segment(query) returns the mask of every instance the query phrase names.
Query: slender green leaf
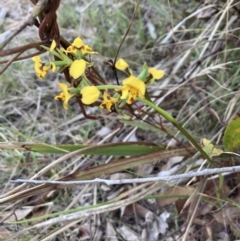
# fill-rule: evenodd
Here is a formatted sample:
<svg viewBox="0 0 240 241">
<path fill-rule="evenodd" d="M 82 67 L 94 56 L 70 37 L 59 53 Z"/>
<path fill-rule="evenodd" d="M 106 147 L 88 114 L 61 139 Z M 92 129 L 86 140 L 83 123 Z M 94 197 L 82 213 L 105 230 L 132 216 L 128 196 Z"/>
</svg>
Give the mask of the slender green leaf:
<svg viewBox="0 0 240 241">
<path fill-rule="evenodd" d="M 124 143 L 117 143 L 97 145 L 93 148 L 80 154 L 91 155 L 96 155 L 117 156 L 135 156 L 149 153 L 165 149 L 164 148 L 156 145 L 154 143 L 134 142 L 126 142 Z M 21 150 L 37 152 L 41 153 L 58 154 L 64 154 L 85 148 L 90 147 L 94 147 L 94 145 L 74 145 L 70 144 L 66 145 L 66 144 L 59 145 L 37 144 L 32 144 L 22 143 L 12 144 L 0 143 L 0 148 L 11 149 L 17 149 Z"/>
</svg>

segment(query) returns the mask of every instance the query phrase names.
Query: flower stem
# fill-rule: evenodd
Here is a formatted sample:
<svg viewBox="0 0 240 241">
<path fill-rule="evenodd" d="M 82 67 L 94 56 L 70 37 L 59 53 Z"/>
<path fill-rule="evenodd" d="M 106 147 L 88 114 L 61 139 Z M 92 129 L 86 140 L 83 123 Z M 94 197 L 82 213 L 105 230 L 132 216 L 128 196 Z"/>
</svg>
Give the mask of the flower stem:
<svg viewBox="0 0 240 241">
<path fill-rule="evenodd" d="M 171 123 L 187 138 L 197 150 L 201 153 L 204 158 L 206 158 L 210 165 L 211 164 L 212 166 L 216 166 L 215 165 L 207 154 L 199 145 L 189 133 L 175 120 L 173 116 L 164 110 L 157 106 L 152 102 L 148 100 L 138 97 L 138 99 L 147 105 L 155 110 L 162 116 Z"/>
<path fill-rule="evenodd" d="M 114 90 L 118 89 L 121 89 L 122 87 L 123 86 L 111 85 L 98 85 L 100 86 L 96 86 L 99 90 L 112 89 L 116 89 Z"/>
</svg>

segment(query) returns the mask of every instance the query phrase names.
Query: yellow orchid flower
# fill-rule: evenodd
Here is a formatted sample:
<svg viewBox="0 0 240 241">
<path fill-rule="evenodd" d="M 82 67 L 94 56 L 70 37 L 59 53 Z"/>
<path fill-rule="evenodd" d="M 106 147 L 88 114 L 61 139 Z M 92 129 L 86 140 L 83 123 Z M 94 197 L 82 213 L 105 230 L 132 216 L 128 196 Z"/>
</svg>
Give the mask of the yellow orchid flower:
<svg viewBox="0 0 240 241">
<path fill-rule="evenodd" d="M 164 71 L 162 70 L 158 70 L 154 68 L 149 68 L 148 71 L 152 76 L 154 79 L 161 79 L 164 75 Z"/>
<path fill-rule="evenodd" d="M 74 60 L 70 67 L 70 68 L 69 72 L 71 76 L 75 79 L 79 78 L 85 71 L 86 67 L 86 61 L 82 59 L 78 60 Z"/>
<path fill-rule="evenodd" d="M 56 68 L 55 64 L 52 62 L 49 63 L 49 65 L 45 65 L 42 61 L 40 57 L 41 56 L 35 56 L 31 59 L 34 61 L 34 66 L 36 74 L 40 79 L 43 79 L 47 73 L 48 72 L 51 70 L 53 71 L 51 72 L 55 72 Z"/>
<path fill-rule="evenodd" d="M 105 93 L 104 91 L 103 96 L 103 101 L 100 106 L 100 108 L 104 109 L 108 109 L 106 110 L 111 111 L 111 109 L 112 105 L 116 103 L 118 100 L 118 98 L 109 97 L 106 91 Z"/>
<path fill-rule="evenodd" d="M 67 49 L 65 52 L 67 53 L 71 53 L 76 54 L 78 50 L 82 49 L 81 48 L 84 44 L 82 40 L 78 37 L 73 41 L 73 42 Z"/>
<path fill-rule="evenodd" d="M 69 93 L 67 84 L 63 83 L 58 83 L 59 88 L 63 91 L 58 95 L 55 98 L 55 100 L 61 100 L 63 101 L 63 105 L 64 109 L 68 109 L 68 101 L 76 94 L 71 94 Z"/>
<path fill-rule="evenodd" d="M 68 53 L 72 53 L 76 55 L 78 51 L 81 51 L 83 55 L 89 54 L 93 54 L 98 53 L 91 50 L 93 49 L 87 45 L 84 44 L 81 38 L 77 37 L 73 42 L 64 52 Z"/>
<path fill-rule="evenodd" d="M 127 71 L 125 70 L 129 68 L 129 67 L 128 63 L 123 59 L 121 58 L 119 59 L 118 59 L 115 65 L 116 68 L 122 71 Z"/>
<path fill-rule="evenodd" d="M 132 104 L 135 99 L 139 96 L 139 97 L 144 98 L 144 97 L 146 90 L 146 86 L 144 82 L 132 75 L 129 75 L 131 76 L 127 78 L 122 81 L 123 87 L 121 90 L 122 93 L 121 98 L 122 99 L 127 99 L 127 103 L 130 104 Z"/>
<path fill-rule="evenodd" d="M 81 95 L 81 99 L 84 104 L 88 105 L 92 104 L 97 101 L 100 95 L 100 93 L 99 89 L 95 86 L 87 86 L 85 87 L 80 91 Z"/>
<path fill-rule="evenodd" d="M 76 37 L 78 38 L 75 38 L 72 44 L 72 46 L 78 49 L 80 49 L 84 44 L 81 38 L 80 37 Z"/>
<path fill-rule="evenodd" d="M 50 52 L 52 52 L 56 47 L 56 42 L 57 41 L 53 40 L 50 47 Z"/>
</svg>

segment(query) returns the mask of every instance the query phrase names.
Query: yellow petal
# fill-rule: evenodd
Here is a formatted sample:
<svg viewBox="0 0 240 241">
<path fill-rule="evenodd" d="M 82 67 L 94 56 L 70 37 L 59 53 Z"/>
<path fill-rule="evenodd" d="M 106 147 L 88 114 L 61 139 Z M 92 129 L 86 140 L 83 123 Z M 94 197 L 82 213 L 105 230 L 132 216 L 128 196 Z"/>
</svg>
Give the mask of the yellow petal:
<svg viewBox="0 0 240 241">
<path fill-rule="evenodd" d="M 126 61 L 121 58 L 119 59 L 118 59 L 115 65 L 116 68 L 120 70 L 125 71 L 129 66 Z"/>
<path fill-rule="evenodd" d="M 36 63 L 34 64 L 40 66 L 42 65 L 42 62 L 40 56 L 35 56 L 33 58 L 32 56 L 32 60 Z"/>
<path fill-rule="evenodd" d="M 77 49 L 75 47 L 71 46 L 70 46 L 66 49 L 68 50 L 63 50 L 64 53 L 71 53 L 76 54 L 77 53 Z"/>
<path fill-rule="evenodd" d="M 112 105 L 116 103 L 118 100 L 118 98 L 109 97 L 107 93 L 108 92 L 104 92 L 103 96 L 103 100 L 105 100 L 101 103 L 100 108 L 104 109 L 108 109 L 108 111 L 112 111 L 111 110 Z"/>
<path fill-rule="evenodd" d="M 88 54 L 98 54 L 98 52 L 96 52 L 92 51 L 92 48 L 91 47 L 87 45 L 83 45 L 82 49 L 81 47 L 82 54 L 85 54 L 83 55 Z"/>
<path fill-rule="evenodd" d="M 67 84 L 62 83 L 58 83 L 59 88 L 62 90 L 62 94 L 61 92 L 58 96 L 55 97 L 56 100 L 62 100 L 63 102 L 63 107 L 66 109 L 68 109 L 68 102 L 70 99 L 71 98 L 75 95 L 74 94 L 70 94 L 68 91 L 68 87 Z"/>
<path fill-rule="evenodd" d="M 36 75 L 41 79 L 43 79 L 47 73 L 46 68 L 45 70 L 41 64 L 39 67 L 39 65 L 35 63 L 34 67 L 35 69 Z"/>
<path fill-rule="evenodd" d="M 63 101 L 65 97 L 64 98 L 64 93 L 62 91 L 59 95 L 55 96 L 55 98 L 53 99 L 58 100 L 62 100 Z"/>
<path fill-rule="evenodd" d="M 103 95 L 103 99 L 104 101 L 108 101 L 109 99 L 108 95 L 106 91 L 104 91 Z"/>
<path fill-rule="evenodd" d="M 41 62 L 41 59 L 39 55 L 32 57 L 32 60 L 35 62 Z"/>
<path fill-rule="evenodd" d="M 123 87 L 121 90 L 122 93 L 121 98 L 122 99 L 127 99 L 129 92 L 129 87 Z"/>
<path fill-rule="evenodd" d="M 82 42 L 81 38 L 77 37 L 77 39 L 76 37 L 72 44 L 72 46 L 73 46 L 79 49 L 80 48 L 84 45 L 83 40 Z"/>
<path fill-rule="evenodd" d="M 52 52 L 56 47 L 56 42 L 57 41 L 53 40 L 50 47 L 50 52 Z"/>
<path fill-rule="evenodd" d="M 43 79 L 45 76 L 47 72 L 39 71 L 36 70 L 36 75 L 41 79 Z"/>
<path fill-rule="evenodd" d="M 70 75 L 75 79 L 79 78 L 85 71 L 86 67 L 86 62 L 82 59 L 78 60 L 74 60 L 70 67 Z"/>
<path fill-rule="evenodd" d="M 54 62 L 50 62 L 50 67 L 53 73 L 56 71 L 56 66 Z"/>
<path fill-rule="evenodd" d="M 143 97 L 145 95 L 146 87 L 145 83 L 134 76 L 132 74 L 131 76 L 122 81 L 124 87 L 125 86 L 130 86 L 138 90 L 138 93 Z"/>
<path fill-rule="evenodd" d="M 43 65 L 41 68 L 44 73 L 47 74 L 47 73 L 51 68 L 51 66 L 49 65 Z"/>
<path fill-rule="evenodd" d="M 121 99 L 125 99 L 128 104 L 132 104 L 133 102 L 137 97 L 139 95 L 138 90 L 133 87 L 127 86 L 122 89 L 122 94 Z M 143 96 L 140 94 L 141 97 L 145 97 Z"/>
<path fill-rule="evenodd" d="M 153 77 L 155 79 L 161 79 L 164 75 L 164 71 L 162 70 L 158 70 L 154 68 L 149 68 L 148 71 Z"/>
<path fill-rule="evenodd" d="M 100 91 L 98 90 L 96 86 L 87 86 L 83 88 L 80 93 L 81 93 L 82 97 L 81 99 L 84 104 L 88 105 L 92 104 L 97 101 L 100 95 Z"/>
<path fill-rule="evenodd" d="M 36 63 L 34 63 L 34 67 L 36 74 L 40 79 L 44 78 L 48 71 L 45 65 L 41 63 L 43 62 L 42 61 L 40 57 L 41 56 L 35 56 L 31 59 Z"/>
<path fill-rule="evenodd" d="M 66 92 L 68 92 L 68 88 L 67 84 L 63 83 L 58 83 L 58 87 L 65 93 Z"/>
</svg>

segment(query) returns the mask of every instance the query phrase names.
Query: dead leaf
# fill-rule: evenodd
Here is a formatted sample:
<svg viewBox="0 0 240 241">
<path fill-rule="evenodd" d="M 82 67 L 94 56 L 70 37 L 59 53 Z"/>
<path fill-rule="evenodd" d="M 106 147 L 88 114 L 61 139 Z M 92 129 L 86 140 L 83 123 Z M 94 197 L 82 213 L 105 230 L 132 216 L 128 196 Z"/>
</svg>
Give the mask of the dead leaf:
<svg viewBox="0 0 240 241">
<path fill-rule="evenodd" d="M 12 236 L 12 234 L 4 227 L 0 227 L 0 240 L 6 240 Z"/>
<path fill-rule="evenodd" d="M 0 222 L 0 223 L 4 222 L 5 223 L 17 221 L 21 220 L 25 218 L 33 211 L 34 207 L 33 206 L 29 206 L 27 207 L 23 207 L 10 212 L 6 213 Z"/>
<path fill-rule="evenodd" d="M 113 220 L 109 220 L 108 222 L 107 220 L 106 231 L 106 241 L 118 241 L 118 240 L 116 236 L 116 232 L 114 228 L 112 222 L 113 224 Z"/>
<path fill-rule="evenodd" d="M 202 148 L 210 157 L 215 156 L 219 156 L 224 152 L 220 149 L 215 147 L 211 142 L 211 141 L 205 138 L 202 138 L 201 140 L 201 144 L 200 142 Z"/>
<path fill-rule="evenodd" d="M 197 19 L 206 20 L 207 20 L 213 17 L 214 15 L 217 11 L 217 10 L 213 8 L 210 8 L 206 9 L 202 11 L 197 15 Z"/>
<path fill-rule="evenodd" d="M 124 225 L 125 226 L 122 226 L 116 230 L 121 234 L 121 235 L 124 240 L 139 241 L 140 239 L 140 237 L 131 229 Z"/>
</svg>

